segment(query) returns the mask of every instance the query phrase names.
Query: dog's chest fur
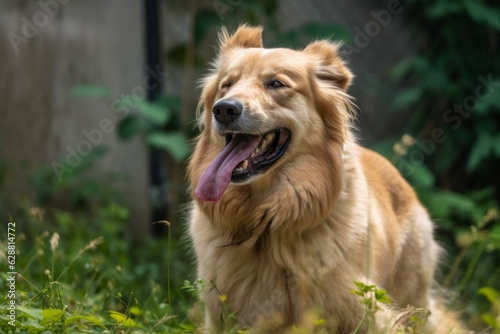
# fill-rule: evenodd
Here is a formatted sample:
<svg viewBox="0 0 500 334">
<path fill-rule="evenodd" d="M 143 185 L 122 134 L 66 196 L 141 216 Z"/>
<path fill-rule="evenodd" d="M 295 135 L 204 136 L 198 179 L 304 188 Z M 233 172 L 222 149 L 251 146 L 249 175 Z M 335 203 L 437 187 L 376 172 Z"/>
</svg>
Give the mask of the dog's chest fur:
<svg viewBox="0 0 500 334">
<path fill-rule="evenodd" d="M 368 222 L 359 217 L 361 223 L 355 228 L 337 221 L 342 216 L 350 220 L 356 211 L 343 212 L 339 210 L 338 214 L 333 214 L 317 227 L 299 235 L 283 234 L 268 230 L 264 236 L 251 238 L 240 245 L 227 245 L 227 240 L 214 230 L 213 225 L 199 212 L 193 216 L 198 218 L 191 227 L 195 246 L 199 246 L 198 256 L 200 276 L 213 283 L 216 288 L 206 292 L 203 298 L 209 308 L 223 310 L 218 294 L 226 295 L 229 312 L 237 313 L 238 321 L 245 326 L 275 328 L 282 324 L 299 323 L 306 312 L 320 311 L 319 317 L 326 316 L 331 319 L 343 319 L 348 315 L 352 323 L 341 324 L 349 328 L 360 320 L 352 317 L 355 308 L 359 307 L 359 301 L 355 295 L 344 293 L 353 288 L 352 284 L 353 278 L 363 276 L 366 265 L 366 257 L 351 257 L 350 254 L 359 252 L 359 247 L 365 247 L 365 235 Z M 218 322 L 219 318 L 211 321 Z"/>
</svg>

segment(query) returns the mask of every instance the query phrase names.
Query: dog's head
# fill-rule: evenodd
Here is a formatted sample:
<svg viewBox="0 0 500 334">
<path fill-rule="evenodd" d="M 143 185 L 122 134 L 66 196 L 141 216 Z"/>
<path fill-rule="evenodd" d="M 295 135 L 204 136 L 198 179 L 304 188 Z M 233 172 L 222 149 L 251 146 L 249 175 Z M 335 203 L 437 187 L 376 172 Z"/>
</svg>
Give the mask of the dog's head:
<svg viewBox="0 0 500 334">
<path fill-rule="evenodd" d="M 219 202 L 229 188 L 255 184 L 264 181 L 268 183 L 280 175 L 284 175 L 298 183 L 307 181 L 303 178 L 319 178 L 323 182 L 329 182 L 326 175 L 307 175 L 307 173 L 340 173 L 338 166 L 342 148 L 348 132 L 351 107 L 350 99 L 345 90 L 350 83 L 352 75 L 338 55 L 338 45 L 327 41 L 316 41 L 300 51 L 282 48 L 270 49 L 263 48 L 261 35 L 263 29 L 242 26 L 231 36 L 225 31 L 221 32 L 219 54 L 214 63 L 214 71 L 203 80 L 203 90 L 200 104 L 204 110 L 200 117 L 203 129 L 189 168 L 191 183 L 196 198 L 201 202 Z M 298 175 L 290 175 L 300 170 L 303 179 L 297 179 Z M 320 171 L 314 166 L 323 168 L 328 170 Z"/>
</svg>

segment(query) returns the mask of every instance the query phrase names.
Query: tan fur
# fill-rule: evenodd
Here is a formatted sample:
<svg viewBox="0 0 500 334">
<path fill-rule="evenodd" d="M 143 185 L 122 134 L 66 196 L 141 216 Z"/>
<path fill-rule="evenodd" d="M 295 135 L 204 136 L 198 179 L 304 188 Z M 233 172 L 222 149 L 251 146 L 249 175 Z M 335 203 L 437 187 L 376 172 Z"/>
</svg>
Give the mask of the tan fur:
<svg viewBox="0 0 500 334">
<path fill-rule="evenodd" d="M 433 238 L 433 226 L 426 211 L 419 202 L 413 190 L 390 163 L 378 154 L 357 145 L 348 125 L 353 115 L 351 100 L 345 90 L 353 77 L 338 54 L 338 45 L 325 41 L 314 42 L 301 51 L 262 48 L 261 29 L 243 26 L 233 35 L 223 33 L 220 39 L 221 49 L 212 72 L 203 82 L 201 123 L 203 128 L 188 168 L 191 189 L 195 189 L 202 173 L 224 147 L 224 138 L 213 127 L 212 107 L 220 98 L 233 98 L 241 102 L 252 117 L 251 129 L 259 128 L 262 133 L 277 127 L 286 127 L 291 130 L 292 138 L 285 155 L 263 175 L 245 184 L 230 184 L 219 203 L 192 202 L 190 231 L 197 256 L 199 277 L 213 284 L 217 289 L 207 288 L 201 297 L 207 308 L 205 325 L 208 333 L 221 332 L 222 303 L 219 299 L 219 293 L 227 296 L 227 305 L 242 327 L 252 327 L 258 332 L 279 332 L 304 321 L 305 315 L 312 310 L 319 310 L 330 332 L 351 333 L 363 318 L 363 307 L 358 296 L 350 293 L 355 281 L 374 284 L 388 291 L 398 305 L 429 308 L 433 302 L 430 287 L 440 250 Z M 397 317 L 397 307 L 377 312 L 379 327 L 390 328 Z M 272 78 L 282 80 L 288 88 L 270 91 L 263 83 Z M 221 88 L 227 80 L 233 82 L 230 89 Z M 441 322 L 431 314 L 429 324 Z M 368 332 L 368 327 L 364 323 L 358 333 Z M 447 327 L 439 333 L 449 333 Z M 437 333 L 434 327 L 428 333 Z"/>
</svg>

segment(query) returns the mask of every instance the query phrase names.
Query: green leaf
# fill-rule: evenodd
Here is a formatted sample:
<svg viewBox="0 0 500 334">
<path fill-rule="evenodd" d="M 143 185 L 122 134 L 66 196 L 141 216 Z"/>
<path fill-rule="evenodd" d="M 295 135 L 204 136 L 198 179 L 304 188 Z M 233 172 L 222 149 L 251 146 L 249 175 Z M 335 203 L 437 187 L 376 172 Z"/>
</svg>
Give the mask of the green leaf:
<svg viewBox="0 0 500 334">
<path fill-rule="evenodd" d="M 94 97 L 96 98 L 109 97 L 110 93 L 108 88 L 104 86 L 89 84 L 82 84 L 75 86 L 70 89 L 70 95 L 74 97 Z"/>
<path fill-rule="evenodd" d="M 407 107 L 415 103 L 421 99 L 423 94 L 423 90 L 421 86 L 416 86 L 414 87 L 403 91 L 393 99 L 393 106 L 398 109 L 406 108 Z"/>
<path fill-rule="evenodd" d="M 491 186 L 483 188 L 472 191 L 467 194 L 469 198 L 476 202 L 484 202 L 489 200 L 490 199 L 494 198 L 495 194 L 496 191 L 494 186 Z"/>
<path fill-rule="evenodd" d="M 135 306 L 130 307 L 129 310 L 130 314 L 137 316 L 142 314 L 143 313 L 141 309 L 137 306 L 133 305 Z"/>
<path fill-rule="evenodd" d="M 152 123 L 157 126 L 162 126 L 166 124 L 170 120 L 171 116 L 171 111 L 163 103 L 159 102 L 151 102 L 143 100 L 137 100 L 129 96 L 125 96 L 119 100 L 119 105 L 123 105 L 131 108 L 135 110 L 145 118 Z"/>
<path fill-rule="evenodd" d="M 196 332 L 197 328 L 195 325 L 191 324 L 186 324 L 183 323 L 179 324 L 180 327 L 188 332 L 192 333 Z"/>
<path fill-rule="evenodd" d="M 414 68 L 415 64 L 415 59 L 413 58 L 409 58 L 403 60 L 399 62 L 391 68 L 390 73 L 391 77 L 396 80 L 400 80 L 401 79 L 406 75 Z"/>
<path fill-rule="evenodd" d="M 21 333 L 48 333 L 46 332 L 41 332 L 48 329 L 46 327 L 41 325 L 37 322 L 31 319 L 22 322 L 22 327 L 24 331 Z"/>
<path fill-rule="evenodd" d="M 30 318 L 40 321 L 43 320 L 42 311 L 43 310 L 29 308 L 22 306 L 18 305 L 16 308 L 16 310 L 21 312 Z"/>
<path fill-rule="evenodd" d="M 120 139 L 126 140 L 130 139 L 142 132 L 144 132 L 150 129 L 150 125 L 142 119 L 137 117 L 132 116 L 128 116 L 119 122 L 118 129 L 118 135 Z"/>
<path fill-rule="evenodd" d="M 411 184 L 416 187 L 423 189 L 431 189 L 435 182 L 435 178 L 433 174 L 427 166 L 422 164 L 420 165 L 415 165 L 413 172 L 408 178 Z"/>
<path fill-rule="evenodd" d="M 110 316 L 114 319 L 116 323 L 121 325 L 125 327 L 134 327 L 137 325 L 136 324 L 132 319 L 121 313 L 114 311 L 109 311 Z"/>
<path fill-rule="evenodd" d="M 427 13 L 428 17 L 433 18 L 439 18 L 459 13 L 462 11 L 463 7 L 462 3 L 458 3 L 450 1 L 436 1 L 433 5 L 428 8 Z"/>
<path fill-rule="evenodd" d="M 170 119 L 171 115 L 170 110 L 163 105 L 159 103 L 142 101 L 138 105 L 138 111 L 142 114 L 155 125 L 160 126 L 167 124 Z"/>
<path fill-rule="evenodd" d="M 354 281 L 354 283 L 359 290 L 362 291 L 364 289 L 365 285 L 364 283 L 360 282 Z"/>
<path fill-rule="evenodd" d="M 481 99 L 479 97 L 478 102 L 474 111 L 475 116 L 476 115 L 487 115 L 490 113 L 499 112 L 500 110 L 500 94 L 495 94 L 497 93 L 493 92 Z M 485 89 L 491 89 L 488 87 L 486 88 L 482 88 Z M 495 80 L 498 81 L 498 79 Z"/>
<path fill-rule="evenodd" d="M 362 290 L 362 291 L 366 293 L 374 290 L 375 289 L 377 288 L 373 285 L 365 285 Z"/>
<path fill-rule="evenodd" d="M 42 310 L 41 314 L 45 322 L 46 321 L 56 321 L 58 320 L 64 315 L 64 311 L 59 309 L 46 309 Z"/>
<path fill-rule="evenodd" d="M 78 315 L 68 317 L 65 321 L 65 325 L 67 326 L 72 324 L 78 321 L 84 321 L 92 323 L 103 328 L 105 328 L 101 320 L 100 320 L 94 316 L 90 315 L 86 316 Z"/>
<path fill-rule="evenodd" d="M 466 168 L 469 173 L 474 171 L 480 164 L 484 159 L 488 157 L 492 149 L 492 144 L 493 140 L 488 133 L 482 133 L 474 144 L 468 158 L 467 168 Z"/>
<path fill-rule="evenodd" d="M 185 135 L 181 132 L 154 132 L 147 136 L 147 142 L 154 147 L 167 150 L 176 161 L 181 162 L 186 159 L 189 153 L 189 149 Z"/>
<path fill-rule="evenodd" d="M 386 297 L 387 292 L 386 290 L 380 289 L 376 289 L 375 292 L 375 296 L 377 300 L 384 297 L 385 295 Z"/>
<path fill-rule="evenodd" d="M 160 96 L 159 102 L 166 106 L 166 108 L 170 109 L 171 110 L 175 110 L 181 108 L 182 102 L 182 100 L 180 96 L 174 95 L 165 95 L 161 97 Z"/>
<path fill-rule="evenodd" d="M 478 294 L 482 295 L 486 297 L 490 303 L 494 304 L 500 302 L 500 297 L 497 291 L 494 289 L 490 287 L 484 287 L 480 289 L 479 288 Z"/>
<path fill-rule="evenodd" d="M 376 300 L 382 303 L 387 304 L 392 304 L 392 299 L 387 295 L 387 291 L 382 289 L 375 289 L 375 296 Z"/>
<path fill-rule="evenodd" d="M 431 67 L 429 60 L 423 57 L 417 56 L 412 56 L 401 61 L 392 67 L 390 74 L 394 79 L 403 79 L 403 77 L 409 74 L 414 72 L 423 73 L 428 73 L 432 72 Z"/>
<path fill-rule="evenodd" d="M 500 12 L 495 8 L 484 5 L 481 1 L 473 0 L 469 0 L 464 2 L 464 6 L 467 12 L 473 20 L 480 24 L 484 24 L 500 32 Z"/>
<path fill-rule="evenodd" d="M 482 320 L 489 326 L 496 329 L 497 328 L 500 326 L 498 322 L 494 316 L 490 314 L 482 314 L 481 317 Z"/>
<path fill-rule="evenodd" d="M 450 191 L 435 191 L 431 192 L 420 193 L 422 201 L 429 210 L 432 217 L 441 219 L 448 218 L 453 215 L 461 217 L 475 223 L 479 222 L 482 218 L 482 211 L 478 209 L 474 201 L 463 195 Z"/>
<path fill-rule="evenodd" d="M 363 297 L 364 296 L 363 292 L 356 290 L 350 290 L 350 293 L 353 294 Z"/>
<path fill-rule="evenodd" d="M 393 301 L 387 296 L 383 296 L 379 298 L 377 298 L 377 301 L 384 304 L 392 304 Z"/>
</svg>

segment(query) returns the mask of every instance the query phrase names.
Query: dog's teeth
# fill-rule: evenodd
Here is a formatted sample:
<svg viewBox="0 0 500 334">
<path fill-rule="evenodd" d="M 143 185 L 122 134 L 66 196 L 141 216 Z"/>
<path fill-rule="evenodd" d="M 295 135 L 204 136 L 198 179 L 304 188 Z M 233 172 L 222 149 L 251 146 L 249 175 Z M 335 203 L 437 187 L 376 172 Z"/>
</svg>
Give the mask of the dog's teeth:
<svg viewBox="0 0 500 334">
<path fill-rule="evenodd" d="M 269 143 L 273 141 L 275 135 L 274 133 L 270 133 L 265 135 L 261 142 L 261 146 L 260 144 L 259 147 L 266 147 L 270 144 Z"/>
<path fill-rule="evenodd" d="M 235 169 L 235 171 L 242 171 L 247 169 L 249 164 L 249 161 L 247 160 L 245 160 L 239 164 Z"/>
</svg>

